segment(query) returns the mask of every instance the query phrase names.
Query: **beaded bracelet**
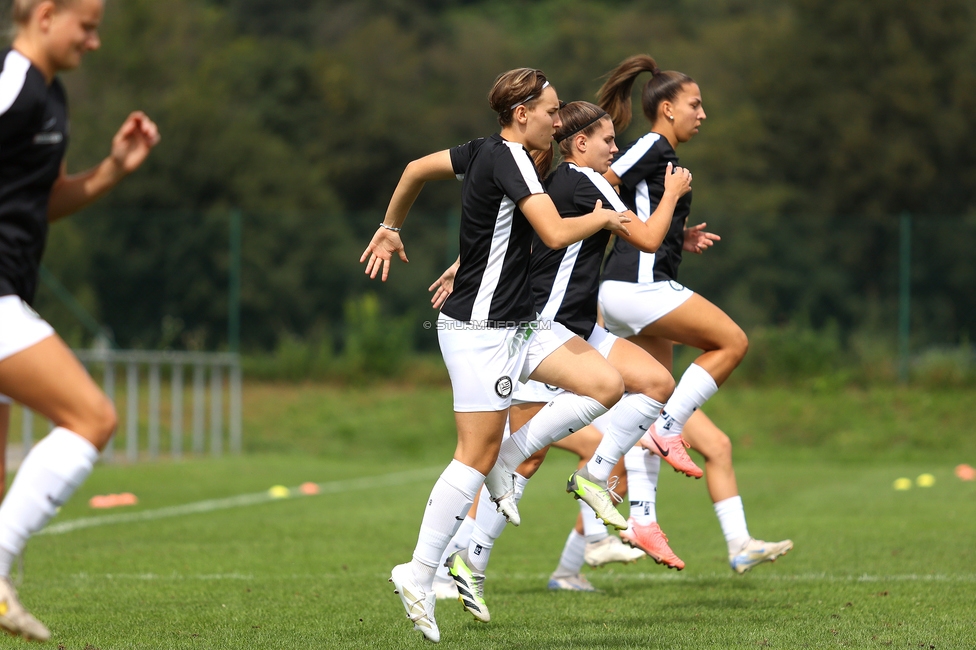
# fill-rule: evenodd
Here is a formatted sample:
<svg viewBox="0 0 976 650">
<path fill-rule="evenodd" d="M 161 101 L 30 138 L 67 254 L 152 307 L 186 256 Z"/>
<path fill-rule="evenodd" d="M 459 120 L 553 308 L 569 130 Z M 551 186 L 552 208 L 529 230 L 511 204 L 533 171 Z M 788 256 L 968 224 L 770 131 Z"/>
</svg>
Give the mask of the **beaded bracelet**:
<svg viewBox="0 0 976 650">
<path fill-rule="evenodd" d="M 379 225 L 384 228 L 391 231 L 396 232 L 400 232 L 402 228 L 390 226 L 382 222 Z"/>
</svg>

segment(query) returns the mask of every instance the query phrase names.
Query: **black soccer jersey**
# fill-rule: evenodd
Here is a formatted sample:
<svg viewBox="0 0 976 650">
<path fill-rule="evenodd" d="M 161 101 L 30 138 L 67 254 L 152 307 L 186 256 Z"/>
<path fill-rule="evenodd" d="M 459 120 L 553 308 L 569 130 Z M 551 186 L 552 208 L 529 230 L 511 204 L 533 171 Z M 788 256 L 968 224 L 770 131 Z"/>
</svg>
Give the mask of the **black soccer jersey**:
<svg viewBox="0 0 976 650">
<path fill-rule="evenodd" d="M 537 234 L 533 239 L 530 269 L 530 284 L 539 318 L 555 320 L 583 338 L 590 336 L 597 319 L 597 305 L 601 265 L 611 233 L 604 228 L 582 241 L 560 250 L 552 250 L 545 246 Z M 546 179 L 546 188 L 562 218 L 571 218 L 591 213 L 599 199 L 606 208 L 621 212 L 627 210 L 610 183 L 594 170 L 564 162 Z"/>
<path fill-rule="evenodd" d="M 522 145 L 509 142 L 496 134 L 450 149 L 450 155 L 455 173 L 462 181 L 462 211 L 460 229 L 460 264 L 455 278 L 453 291 L 441 309 L 444 314 L 456 320 L 485 322 L 487 327 L 504 327 L 533 320 L 535 314 L 528 282 L 528 266 L 533 229 L 517 206 L 518 201 L 532 194 L 542 194 L 544 190 L 529 154 Z"/>
<path fill-rule="evenodd" d="M 678 165 L 678 158 L 667 139 L 656 133 L 649 133 L 623 149 L 610 167 L 621 180 L 621 197 L 624 203 L 633 210 L 638 217 L 645 222 L 657 207 L 664 193 L 664 182 L 667 164 Z M 640 283 L 675 280 L 682 257 L 683 233 L 690 210 L 692 193 L 688 192 L 678 200 L 669 229 L 661 245 L 655 253 L 645 253 L 618 237 L 609 256 L 604 270 L 603 279 Z"/>
<path fill-rule="evenodd" d="M 32 302 L 36 291 L 38 272 L 48 230 L 48 203 L 52 187 L 59 174 L 67 143 L 68 129 L 66 97 L 61 83 L 56 78 L 49 86 L 42 73 L 17 51 L 8 48 L 0 53 L 2 68 L 0 72 L 0 295 L 19 295 L 27 304 Z"/>
</svg>

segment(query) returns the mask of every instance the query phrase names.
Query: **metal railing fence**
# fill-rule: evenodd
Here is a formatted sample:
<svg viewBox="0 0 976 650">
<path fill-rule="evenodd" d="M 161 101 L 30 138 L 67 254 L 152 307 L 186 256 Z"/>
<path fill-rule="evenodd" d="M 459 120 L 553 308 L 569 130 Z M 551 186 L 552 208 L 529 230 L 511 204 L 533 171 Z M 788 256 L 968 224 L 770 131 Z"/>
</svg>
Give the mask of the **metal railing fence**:
<svg viewBox="0 0 976 650">
<path fill-rule="evenodd" d="M 142 452 L 148 459 L 158 459 L 164 450 L 163 439 L 164 419 L 168 427 L 169 439 L 168 450 L 171 457 L 177 459 L 183 457 L 185 432 L 189 433 L 190 452 L 200 456 L 208 451 L 214 456 L 221 456 L 225 449 L 237 455 L 242 449 L 242 377 L 239 354 L 225 353 L 121 350 L 76 350 L 75 354 L 96 378 L 100 377 L 104 392 L 115 403 L 120 423 L 115 435 L 101 455 L 104 461 L 115 461 L 117 448 L 124 444 L 124 459 L 130 462 L 138 461 Z M 21 420 L 24 452 L 30 449 L 34 441 L 34 413 L 23 407 Z M 190 392 L 189 423 L 184 403 L 188 388 Z M 164 393 L 169 399 L 168 417 L 164 417 Z M 124 408 L 116 398 L 118 392 L 124 392 Z M 168 380 L 168 392 L 164 386 L 164 378 Z M 146 399 L 142 400 L 143 387 L 146 391 Z"/>
</svg>

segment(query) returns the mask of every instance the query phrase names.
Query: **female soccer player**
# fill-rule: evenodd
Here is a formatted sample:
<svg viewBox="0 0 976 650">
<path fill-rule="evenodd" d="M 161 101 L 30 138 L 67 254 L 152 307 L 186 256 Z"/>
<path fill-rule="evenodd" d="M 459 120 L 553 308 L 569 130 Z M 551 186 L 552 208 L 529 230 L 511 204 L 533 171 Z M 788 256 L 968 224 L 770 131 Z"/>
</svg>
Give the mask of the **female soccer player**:
<svg viewBox="0 0 976 650">
<path fill-rule="evenodd" d="M 540 448 L 586 425 L 618 401 L 624 390 L 620 374 L 594 349 L 559 323 L 537 323 L 527 277 L 532 230 L 549 246 L 561 249 L 604 228 L 625 233 L 628 217 L 598 206 L 589 214 L 572 221 L 562 220 L 543 188 L 528 151 L 548 149 L 557 126 L 558 96 L 541 71 L 524 68 L 501 74 L 489 94 L 489 103 L 498 116 L 502 132 L 413 161 L 407 167 L 393 195 L 387 214 L 362 257 L 371 278 L 381 271 L 385 281 L 393 254 L 408 261 L 398 233 L 410 207 L 426 181 L 463 177 L 460 260 L 452 294 L 446 300 L 438 320 L 438 339 L 453 386 L 458 442 L 454 458 L 435 485 L 428 500 L 412 562 L 396 566 L 390 575 L 409 618 L 429 640 L 440 640 L 434 616 L 435 596 L 431 587 L 439 559 L 496 462 L 515 382 L 530 377 L 571 390 L 553 402 L 545 417 L 537 417 L 522 435 L 530 447 Z M 513 496 L 514 486 L 507 492 L 491 492 L 497 501 Z M 517 518 L 517 509 L 508 514 Z"/>
<path fill-rule="evenodd" d="M 98 28 L 103 14 L 103 0 L 13 0 L 13 16 L 16 32 L 12 47 L 3 51 L 0 75 L 0 392 L 53 421 L 56 427 L 27 454 L 0 509 L 0 627 L 12 634 L 43 641 L 50 637 L 48 629 L 23 608 L 9 579 L 10 566 L 31 535 L 41 529 L 90 473 L 98 455 L 113 433 L 117 419 L 112 405 L 54 330 L 31 309 L 49 222 L 71 214 L 99 198 L 140 165 L 160 138 L 155 124 L 139 111 L 130 115 L 114 137 L 110 155 L 95 168 L 68 177 L 63 161 L 68 135 L 66 97 L 56 73 L 78 67 L 84 54 L 99 47 Z"/>
<path fill-rule="evenodd" d="M 614 466 L 654 422 L 675 385 L 669 371 L 636 345 L 617 338 L 596 324 L 600 266 L 611 234 L 604 230 L 562 249 L 551 249 L 539 236 L 533 237 L 529 276 L 535 308 L 541 322 L 555 321 L 587 340 L 621 373 L 627 393 L 609 413 L 610 423 L 602 444 L 604 456 L 596 456 L 570 477 L 568 490 L 582 498 L 584 481 L 606 486 Z M 546 188 L 563 220 L 573 221 L 604 202 L 623 212 L 627 210 L 603 175 L 616 151 L 613 124 L 605 111 L 587 102 L 572 102 L 559 110 L 556 141 L 565 160 L 546 181 Z M 494 543 L 504 530 L 505 520 L 482 499 L 468 549 L 453 554 L 447 561 L 462 597 L 461 604 L 479 620 L 490 620 L 483 594 L 485 572 Z M 664 238 L 676 200 L 690 189 L 691 175 L 680 168 L 668 180 L 665 197 L 656 213 L 645 222 L 632 219 L 630 233 L 619 233 L 643 250 L 654 251 Z M 509 415 L 510 428 L 516 432 L 538 414 L 561 393 L 536 380 L 518 384 Z M 543 460 L 540 453 L 520 463 L 516 471 L 516 500 Z M 594 508 L 597 517 L 621 529 L 628 527 L 608 496 L 600 508 Z M 502 453 L 515 445 L 517 434 L 502 443 Z M 541 161 L 543 170 L 549 167 L 551 158 Z"/>
<path fill-rule="evenodd" d="M 672 361 L 672 340 L 704 351 L 683 375 L 645 442 L 679 470 L 695 475 L 683 465 L 681 438 L 705 457 L 709 490 L 727 542 L 731 568 L 741 573 L 762 562 L 773 561 L 793 547 L 790 540 L 770 544 L 750 537 L 731 461 L 731 444 L 727 436 L 700 414 L 698 426 L 684 428 L 689 419 L 728 377 L 745 355 L 749 343 L 743 331 L 719 308 L 676 282 L 683 247 L 701 253 L 716 237 L 702 231 L 704 224 L 686 230 L 691 201 L 690 192 L 679 200 L 663 243 L 654 255 L 640 251 L 623 238 L 618 238 L 608 257 L 598 298 L 608 330 L 637 344 L 670 368 Z M 629 145 L 608 169 L 607 180 L 621 188 L 621 198 L 644 220 L 661 200 L 671 167 L 679 163 L 674 149 L 694 136 L 705 118 L 699 86 L 687 75 L 674 71 L 660 71 L 652 57 L 640 55 L 628 58 L 612 71 L 599 93 L 599 104 L 609 113 L 619 131 L 627 127 L 631 118 L 631 92 L 635 78 L 644 71 L 652 74 L 642 90 L 642 110 L 651 124 L 651 132 Z M 631 501 L 646 501 L 634 492 L 640 488 L 631 481 Z"/>
</svg>

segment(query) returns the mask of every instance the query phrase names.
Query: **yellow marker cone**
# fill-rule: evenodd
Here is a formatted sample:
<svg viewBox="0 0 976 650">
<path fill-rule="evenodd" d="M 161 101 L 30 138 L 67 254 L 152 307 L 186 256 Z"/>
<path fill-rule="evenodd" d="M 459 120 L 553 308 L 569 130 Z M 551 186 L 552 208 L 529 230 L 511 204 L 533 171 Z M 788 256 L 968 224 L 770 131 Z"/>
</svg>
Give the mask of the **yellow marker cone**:
<svg viewBox="0 0 976 650">
<path fill-rule="evenodd" d="M 912 485 L 911 479 L 902 477 L 895 480 L 893 486 L 895 490 L 903 491 L 911 489 Z"/>
<path fill-rule="evenodd" d="M 916 483 L 920 487 L 932 487 L 936 481 L 935 477 L 931 474 L 927 473 L 923 473 L 916 478 Z"/>
<path fill-rule="evenodd" d="M 276 498 L 285 498 L 289 496 L 290 492 L 288 488 L 284 486 L 280 485 L 275 485 L 269 489 L 269 493 L 271 497 Z"/>
</svg>

